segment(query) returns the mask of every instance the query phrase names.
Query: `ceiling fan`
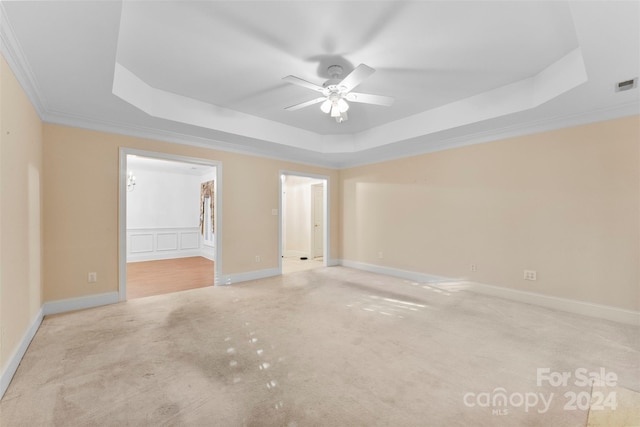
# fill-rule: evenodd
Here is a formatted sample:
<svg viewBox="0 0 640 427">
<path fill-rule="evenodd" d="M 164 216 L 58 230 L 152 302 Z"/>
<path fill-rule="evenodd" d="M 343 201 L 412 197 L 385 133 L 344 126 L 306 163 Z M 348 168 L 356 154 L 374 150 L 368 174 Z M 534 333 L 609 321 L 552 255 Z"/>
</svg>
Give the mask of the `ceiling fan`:
<svg viewBox="0 0 640 427">
<path fill-rule="evenodd" d="M 285 108 L 286 110 L 293 111 L 315 104 L 322 103 L 320 107 L 323 112 L 329 114 L 339 123 L 348 119 L 347 112 L 349 105 L 347 101 L 384 106 L 391 106 L 395 99 L 391 97 L 353 92 L 350 92 L 368 77 L 376 71 L 374 69 L 364 64 L 360 64 L 350 73 L 345 78 L 340 78 L 343 72 L 342 66 L 338 65 L 333 65 L 328 68 L 330 79 L 320 86 L 297 77 L 290 75 L 282 79 L 288 82 L 294 84 L 313 90 L 322 94 L 322 97 L 290 106 Z"/>
</svg>

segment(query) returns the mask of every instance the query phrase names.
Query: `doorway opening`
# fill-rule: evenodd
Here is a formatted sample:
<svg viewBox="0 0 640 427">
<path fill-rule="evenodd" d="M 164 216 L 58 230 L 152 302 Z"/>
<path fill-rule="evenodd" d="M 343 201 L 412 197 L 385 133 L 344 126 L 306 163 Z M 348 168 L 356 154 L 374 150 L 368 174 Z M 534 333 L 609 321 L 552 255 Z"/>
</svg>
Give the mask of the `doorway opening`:
<svg viewBox="0 0 640 427">
<path fill-rule="evenodd" d="M 123 148 L 120 152 L 119 265 L 119 300 L 124 300 L 215 285 L 220 276 L 221 254 L 220 247 L 221 223 L 220 219 L 221 164 L 213 161 Z"/>
<path fill-rule="evenodd" d="M 327 266 L 329 253 L 328 181 L 328 177 L 294 172 L 281 171 L 280 182 L 280 273 L 284 274 Z"/>
</svg>

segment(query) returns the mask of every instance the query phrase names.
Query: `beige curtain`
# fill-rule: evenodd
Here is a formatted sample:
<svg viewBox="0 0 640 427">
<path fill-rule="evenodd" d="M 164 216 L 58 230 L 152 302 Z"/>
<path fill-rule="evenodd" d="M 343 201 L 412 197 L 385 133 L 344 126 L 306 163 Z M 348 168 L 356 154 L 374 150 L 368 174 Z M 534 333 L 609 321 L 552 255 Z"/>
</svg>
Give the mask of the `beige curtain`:
<svg viewBox="0 0 640 427">
<path fill-rule="evenodd" d="M 201 234 L 204 235 L 205 219 L 205 205 L 207 198 L 209 199 L 211 220 L 212 232 L 215 230 L 214 213 L 214 181 L 209 181 L 207 182 L 201 183 L 200 206 L 200 226 Z"/>
</svg>

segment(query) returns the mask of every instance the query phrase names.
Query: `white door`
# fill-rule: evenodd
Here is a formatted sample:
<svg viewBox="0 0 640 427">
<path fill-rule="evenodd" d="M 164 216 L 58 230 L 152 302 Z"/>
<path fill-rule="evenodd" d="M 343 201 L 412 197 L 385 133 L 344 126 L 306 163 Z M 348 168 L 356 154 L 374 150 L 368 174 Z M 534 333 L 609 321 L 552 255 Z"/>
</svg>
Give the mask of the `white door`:
<svg viewBox="0 0 640 427">
<path fill-rule="evenodd" d="M 324 240 L 324 188 L 323 184 L 312 185 L 312 222 L 313 226 L 312 235 L 313 244 L 312 257 L 314 258 L 323 256 L 324 252 L 324 248 L 323 244 Z"/>
</svg>

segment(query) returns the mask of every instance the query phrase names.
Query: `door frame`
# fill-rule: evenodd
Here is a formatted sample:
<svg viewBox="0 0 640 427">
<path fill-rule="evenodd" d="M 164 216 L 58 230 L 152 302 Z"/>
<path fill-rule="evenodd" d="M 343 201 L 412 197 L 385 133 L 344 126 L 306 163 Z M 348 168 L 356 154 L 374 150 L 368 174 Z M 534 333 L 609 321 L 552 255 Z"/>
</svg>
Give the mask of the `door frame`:
<svg viewBox="0 0 640 427">
<path fill-rule="evenodd" d="M 119 301 L 126 301 L 126 284 L 127 244 L 126 240 L 127 218 L 127 192 L 126 188 L 127 174 L 127 156 L 132 155 L 162 160 L 166 160 L 216 167 L 216 184 L 214 214 L 216 220 L 215 243 L 214 284 L 217 285 L 221 283 L 222 275 L 222 225 L 223 221 L 222 214 L 222 163 L 214 160 L 149 151 L 123 147 L 119 148 L 119 196 L 118 213 L 118 289 Z"/>
<path fill-rule="evenodd" d="M 324 221 L 324 193 L 325 189 L 323 183 L 318 183 L 316 184 L 311 184 L 310 187 L 311 196 L 310 217 L 311 226 L 310 231 L 310 251 L 309 249 L 310 258 L 313 259 L 321 255 L 316 255 L 316 250 L 315 248 L 316 244 L 315 221 L 315 209 L 316 205 L 315 200 L 315 196 L 314 192 L 316 187 L 321 187 L 323 196 L 322 207 L 323 212 L 322 215 L 322 219 L 323 235 L 325 226 Z M 322 251 L 323 251 L 322 256 L 324 256 L 324 244 Z"/>
<path fill-rule="evenodd" d="M 323 249 L 323 266 L 329 266 L 330 246 L 330 215 L 329 217 L 330 207 L 329 203 L 330 197 L 330 176 L 287 170 L 281 170 L 278 177 L 279 183 L 279 207 L 278 211 L 279 221 L 278 244 L 278 269 L 280 276 L 282 273 L 283 239 L 283 177 L 290 176 L 294 176 L 303 177 L 321 180 L 324 187 L 323 198 L 323 207 L 324 223 L 323 238 L 324 242 Z"/>
</svg>

